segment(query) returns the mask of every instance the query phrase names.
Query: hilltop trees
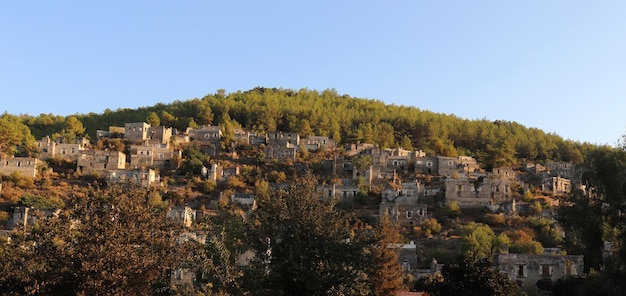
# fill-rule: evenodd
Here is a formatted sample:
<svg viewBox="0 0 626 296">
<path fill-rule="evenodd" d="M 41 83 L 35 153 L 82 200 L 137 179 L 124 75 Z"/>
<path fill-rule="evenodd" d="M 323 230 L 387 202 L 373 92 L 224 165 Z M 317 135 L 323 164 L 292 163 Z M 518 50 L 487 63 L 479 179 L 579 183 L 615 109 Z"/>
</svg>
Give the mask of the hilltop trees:
<svg viewBox="0 0 626 296">
<path fill-rule="evenodd" d="M 331 137 L 339 143 L 371 142 L 386 147 L 399 147 L 420 149 L 428 153 L 449 156 L 464 154 L 476 157 L 489 168 L 496 166 L 514 164 L 519 159 L 530 161 L 563 160 L 579 163 L 594 145 L 565 140 L 554 134 L 548 134 L 536 128 L 527 128 L 517 123 L 500 120 L 465 120 L 452 115 L 438 114 L 413 107 L 386 105 L 380 101 L 352 98 L 347 95 L 340 95 L 334 90 L 319 91 L 303 89 L 297 91 L 286 89 L 272 89 L 259 87 L 245 92 L 221 93 L 210 94 L 202 98 L 144 107 L 134 110 L 128 109 L 108 110 L 101 114 L 73 115 L 85 125 L 87 134 L 92 135 L 99 129 L 105 129 L 110 125 L 122 125 L 126 122 L 144 121 L 150 117 L 151 124 L 158 123 L 154 114 L 158 114 L 159 123 L 182 131 L 192 124 L 213 124 L 217 119 L 230 118 L 246 129 L 262 132 L 274 131 L 299 132 L 303 135 L 312 134 Z M 71 117 L 65 118 L 43 114 L 36 117 L 26 116 L 18 117 L 29 126 L 36 138 L 62 130 Z"/>
<path fill-rule="evenodd" d="M 27 156 L 34 153 L 36 151 L 35 140 L 28 127 L 21 122 L 19 118 L 5 113 L 0 118 L 0 154 L 3 153 L 10 155 L 23 156 Z"/>
</svg>

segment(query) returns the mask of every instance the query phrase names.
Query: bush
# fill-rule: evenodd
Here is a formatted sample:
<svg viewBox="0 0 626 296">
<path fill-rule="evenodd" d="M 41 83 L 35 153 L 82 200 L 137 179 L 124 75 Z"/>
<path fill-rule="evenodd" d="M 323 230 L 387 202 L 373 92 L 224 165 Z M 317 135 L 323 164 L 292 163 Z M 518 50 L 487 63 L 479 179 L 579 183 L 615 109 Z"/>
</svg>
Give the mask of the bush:
<svg viewBox="0 0 626 296">
<path fill-rule="evenodd" d="M 451 201 L 453 202 L 447 203 L 446 208 L 446 213 L 448 217 L 452 218 L 456 218 L 460 216 L 461 212 L 461 211 L 460 207 L 456 201 Z"/>
<path fill-rule="evenodd" d="M 25 194 L 19 199 L 18 203 L 23 206 L 31 207 L 41 209 L 60 209 L 64 208 L 65 204 L 63 200 L 58 197 L 54 197 L 48 198 L 36 195 L 29 194 Z"/>
<path fill-rule="evenodd" d="M 502 214 L 485 214 L 484 217 L 484 222 L 489 225 L 492 226 L 500 226 L 504 225 L 506 221 L 506 217 Z"/>
<path fill-rule="evenodd" d="M 430 237 L 431 235 L 440 233 L 442 228 L 441 224 L 434 218 L 430 218 L 422 222 L 420 226 L 423 232 L 423 233 L 426 237 Z"/>
</svg>

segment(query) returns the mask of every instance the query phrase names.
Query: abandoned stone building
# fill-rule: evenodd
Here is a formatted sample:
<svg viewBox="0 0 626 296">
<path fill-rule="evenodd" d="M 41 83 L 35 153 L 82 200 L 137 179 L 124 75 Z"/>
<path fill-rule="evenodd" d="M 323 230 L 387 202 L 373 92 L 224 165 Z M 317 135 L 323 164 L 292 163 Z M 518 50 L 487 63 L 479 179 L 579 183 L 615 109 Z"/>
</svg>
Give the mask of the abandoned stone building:
<svg viewBox="0 0 626 296">
<path fill-rule="evenodd" d="M 307 138 L 302 140 L 302 143 L 306 146 L 307 150 L 312 151 L 316 151 L 322 148 L 326 150 L 330 150 L 335 149 L 336 145 L 335 141 L 325 136 L 310 136 Z"/>
<path fill-rule="evenodd" d="M 181 223 L 186 227 L 191 227 L 192 224 L 196 222 L 196 211 L 188 206 L 184 206 L 174 206 L 169 208 L 167 214 L 167 218 Z"/>
<path fill-rule="evenodd" d="M 37 174 L 37 165 L 41 162 L 38 158 L 24 157 L 19 157 L 7 156 L 4 154 L 0 154 L 0 175 L 10 175 L 16 173 L 23 176 L 28 176 L 34 178 Z"/>
<path fill-rule="evenodd" d="M 173 134 L 173 130 L 171 127 L 159 126 L 151 126 L 148 130 L 148 139 L 147 139 L 149 143 L 162 144 L 169 144 L 172 136 Z"/>
<path fill-rule="evenodd" d="M 144 122 L 138 122 L 134 123 L 126 123 L 124 131 L 124 140 L 132 142 L 143 142 L 149 138 L 149 131 L 150 125 Z"/>
<path fill-rule="evenodd" d="M 292 145 L 288 146 L 273 146 L 269 145 L 265 147 L 264 152 L 267 159 L 276 159 L 281 161 L 290 160 L 295 161 L 297 153 L 297 147 Z"/>
<path fill-rule="evenodd" d="M 26 228 L 34 225 L 38 217 L 46 219 L 58 214 L 61 210 L 49 209 L 38 209 L 30 207 L 16 206 L 10 219 L 6 223 L 6 228 L 10 230 L 14 229 L 18 225 L 22 225 Z"/>
<path fill-rule="evenodd" d="M 575 165 L 571 162 L 546 162 L 546 167 L 550 176 L 555 177 L 562 177 L 567 179 L 571 179 L 575 177 Z"/>
<path fill-rule="evenodd" d="M 75 143 L 68 143 L 64 142 L 62 138 L 52 141 L 50 137 L 44 136 L 38 143 L 40 153 L 39 158 L 42 159 L 58 157 L 66 159 L 75 160 L 81 155 L 81 151 L 88 150 L 89 145 L 89 141 L 85 138 L 81 137 L 76 139 Z"/>
<path fill-rule="evenodd" d="M 112 183 L 124 183 L 128 182 L 132 183 L 137 184 L 143 187 L 149 187 L 156 183 L 160 182 L 160 176 L 155 170 L 151 169 L 122 169 L 118 170 L 109 170 L 108 173 L 107 180 Z"/>
<path fill-rule="evenodd" d="M 528 289 L 536 288 L 537 282 L 541 280 L 547 280 L 553 282 L 561 278 L 568 276 L 574 276 L 582 274 L 584 270 L 582 255 L 565 255 L 545 254 L 541 255 L 529 254 L 522 254 L 504 253 L 495 255 L 494 264 L 499 271 L 507 275 L 510 279 L 519 283 L 523 288 Z"/>
<path fill-rule="evenodd" d="M 321 188 L 322 196 L 324 198 L 350 199 L 359 195 L 360 189 L 359 187 L 350 182 L 343 182 L 340 184 L 332 184 L 326 185 Z"/>
<path fill-rule="evenodd" d="M 470 173 L 476 172 L 480 170 L 480 166 L 474 158 L 466 156 L 452 157 L 446 157 L 438 156 L 434 157 L 422 156 L 415 157 L 415 172 L 418 174 L 432 175 L 449 176 L 457 174 Z"/>
<path fill-rule="evenodd" d="M 85 151 L 82 151 L 81 155 L 78 159 L 77 164 L 77 172 L 84 174 L 96 173 L 95 174 L 105 173 L 111 170 L 120 170 L 126 168 L 126 156 L 122 151 L 102 150 L 89 150 Z"/>
<path fill-rule="evenodd" d="M 561 196 L 569 194 L 572 188 L 571 181 L 567 179 L 560 177 L 547 177 L 542 180 L 542 191 L 551 194 L 555 196 Z"/>
<path fill-rule="evenodd" d="M 492 175 L 485 177 L 480 177 L 476 178 L 464 176 L 456 178 L 450 177 L 446 178 L 445 183 L 445 198 L 447 202 L 456 201 L 462 207 L 481 207 L 489 205 L 492 202 L 500 202 L 510 200 L 514 194 L 513 189 L 514 181 L 508 177 L 498 177 Z"/>
<path fill-rule="evenodd" d="M 267 139 L 266 141 L 268 146 L 279 147 L 297 147 L 300 143 L 300 139 L 299 134 L 295 133 L 271 132 L 267 134 Z"/>
<path fill-rule="evenodd" d="M 216 143 L 220 141 L 223 135 L 221 126 L 216 126 L 204 125 L 206 126 L 201 126 L 197 128 L 188 128 L 187 132 L 189 135 L 190 141 L 194 141 L 207 142 Z"/>
<path fill-rule="evenodd" d="M 181 159 L 182 157 L 182 151 L 171 149 L 168 143 L 164 144 L 158 143 L 151 143 L 147 142 L 141 145 L 130 145 L 130 167 L 133 168 L 152 167 L 161 168 L 176 166 L 176 158 Z"/>
</svg>

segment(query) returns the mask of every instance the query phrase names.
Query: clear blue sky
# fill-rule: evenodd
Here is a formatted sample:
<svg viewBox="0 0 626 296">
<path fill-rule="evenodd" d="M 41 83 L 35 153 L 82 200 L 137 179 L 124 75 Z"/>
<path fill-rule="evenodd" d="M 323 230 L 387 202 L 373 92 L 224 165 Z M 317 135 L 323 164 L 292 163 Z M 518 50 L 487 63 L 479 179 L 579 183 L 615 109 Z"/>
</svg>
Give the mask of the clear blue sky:
<svg viewBox="0 0 626 296">
<path fill-rule="evenodd" d="M 380 100 L 390 104 L 415 106 L 421 109 L 472 119 L 508 120 L 556 133 L 567 139 L 613 145 L 626 131 L 626 7 L 626 1 L 531 1 L 406 1 L 0 1 L 0 112 L 37 115 L 43 112 L 64 115 L 93 112 L 100 113 L 107 108 L 136 107 L 201 97 L 222 88 L 229 92 L 252 89 L 256 86 L 321 90 L 334 87 L 341 94 Z"/>
</svg>

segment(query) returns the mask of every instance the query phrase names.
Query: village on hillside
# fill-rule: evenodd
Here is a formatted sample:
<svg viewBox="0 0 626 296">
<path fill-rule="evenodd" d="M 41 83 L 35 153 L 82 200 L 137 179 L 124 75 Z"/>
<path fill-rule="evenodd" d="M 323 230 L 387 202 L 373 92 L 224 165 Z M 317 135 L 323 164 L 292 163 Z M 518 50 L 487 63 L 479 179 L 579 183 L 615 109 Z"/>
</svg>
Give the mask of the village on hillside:
<svg viewBox="0 0 626 296">
<path fill-rule="evenodd" d="M 580 186 L 576 179 L 576 166 L 569 162 L 526 163 L 516 167 L 495 167 L 488 171 L 475 158 L 467 156 L 445 157 L 399 148 L 382 148 L 372 143 L 351 143 L 341 147 L 329 137 L 319 136 L 300 137 L 297 133 L 275 132 L 261 134 L 241 129 L 207 125 L 180 131 L 164 126 L 151 126 L 144 122 L 130 122 L 121 127 L 113 126 L 97 132 L 94 142 L 81 137 L 72 142 L 62 138 L 52 139 L 47 136 L 38 141 L 39 154 L 37 158 L 2 155 L 0 170 L 1 176 L 26 176 L 32 178 L 51 178 L 70 187 L 79 180 L 99 180 L 109 183 L 132 182 L 146 188 L 154 188 L 169 200 L 168 216 L 193 229 L 195 223 L 221 205 L 229 204 L 240 208 L 242 214 L 256 209 L 260 182 L 265 182 L 271 190 L 281 190 L 307 171 L 313 172 L 319 180 L 318 191 L 320 199 L 335 199 L 340 207 L 373 225 L 385 215 L 399 227 L 404 241 L 394 246 L 399 250 L 399 261 L 406 276 L 413 278 L 436 277 L 445 263 L 449 262 L 457 247 L 459 235 L 454 228 L 475 221 L 489 224 L 496 233 L 508 233 L 510 237 L 519 236 L 523 221 L 534 220 L 543 223 L 534 235 L 538 238 L 549 236 L 539 246 L 541 251 L 505 250 L 495 255 L 494 267 L 526 289 L 537 289 L 537 282 L 544 280 L 554 282 L 560 278 L 583 274 L 583 255 L 567 254 L 558 247 L 558 243 L 566 235 L 556 221 L 555 210 L 574 187 Z M 15 230 L 17 225 L 34 223 L 33 211 L 44 211 L 46 216 L 54 215 L 60 210 L 15 205 L 5 224 L 5 234 Z M 173 285 L 193 281 L 193 272 L 180 267 L 171 276 Z M 0 188 L 2 197 L 19 192 L 6 185 Z M 238 264 L 245 265 L 253 254 L 243 253 Z"/>
</svg>

